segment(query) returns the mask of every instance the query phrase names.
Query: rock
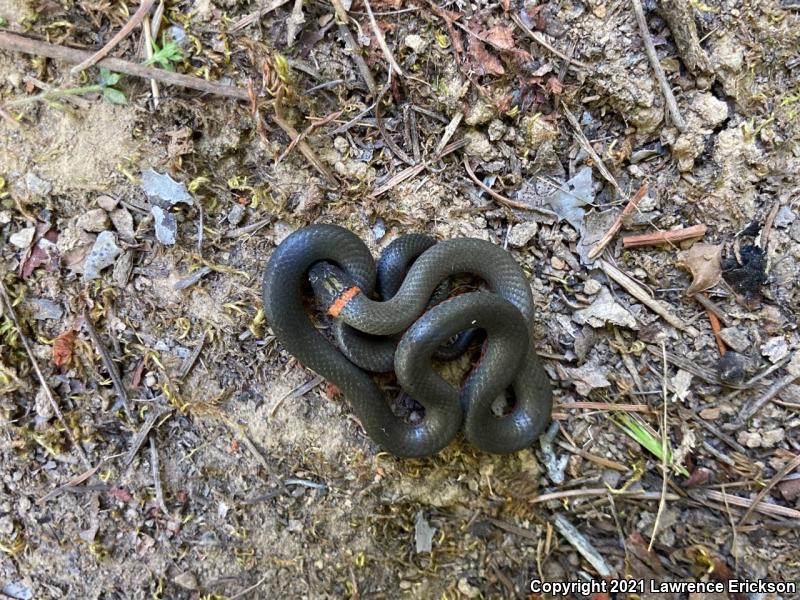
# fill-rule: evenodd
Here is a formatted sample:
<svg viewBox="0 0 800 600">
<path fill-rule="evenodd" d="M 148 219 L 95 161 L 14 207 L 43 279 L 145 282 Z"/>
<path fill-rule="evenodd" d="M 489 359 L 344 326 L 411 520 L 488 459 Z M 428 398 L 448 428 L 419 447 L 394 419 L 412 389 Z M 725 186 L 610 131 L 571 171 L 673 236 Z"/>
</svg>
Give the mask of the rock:
<svg viewBox="0 0 800 600">
<path fill-rule="evenodd" d="M 177 585 L 188 590 L 197 590 L 199 586 L 196 576 L 190 571 L 186 571 L 174 577 L 173 582 Z"/>
<path fill-rule="evenodd" d="M 500 156 L 495 145 L 490 142 L 486 135 L 479 131 L 475 130 L 471 130 L 464 135 L 467 142 L 465 149 L 466 154 L 471 157 L 475 157 L 482 161 L 490 161 Z"/>
<path fill-rule="evenodd" d="M 103 231 L 98 235 L 92 248 L 85 260 L 83 277 L 86 282 L 100 277 L 100 271 L 113 264 L 121 252 L 121 249 L 117 246 L 115 236 L 111 231 Z"/>
<path fill-rule="evenodd" d="M 550 122 L 542 119 L 541 115 L 527 115 L 521 119 L 520 128 L 520 136 L 524 137 L 526 146 L 529 150 L 536 151 L 543 144 L 558 137 L 558 129 Z"/>
<path fill-rule="evenodd" d="M 590 278 L 585 281 L 583 291 L 589 295 L 593 295 L 597 293 L 602 289 L 602 285 L 593 278 Z"/>
<path fill-rule="evenodd" d="M 157 240 L 165 245 L 172 245 L 176 243 L 177 233 L 177 222 L 174 215 L 158 206 L 152 206 L 151 211 L 154 217 L 155 231 Z"/>
<path fill-rule="evenodd" d="M 0 212 L 0 224 L 6 224 L 10 223 L 13 217 L 12 211 L 8 210 L 3 210 L 1 211 Z"/>
<path fill-rule="evenodd" d="M 120 208 L 110 212 L 110 219 L 122 239 L 129 242 L 133 242 L 135 237 L 134 225 L 133 218 L 130 212 L 127 208 Z"/>
<path fill-rule="evenodd" d="M 508 237 L 508 242 L 512 247 L 521 248 L 527 245 L 530 240 L 538 233 L 538 224 L 535 222 L 528 222 L 514 225 L 511 230 Z"/>
<path fill-rule="evenodd" d="M 35 195 L 42 196 L 47 196 L 52 190 L 52 184 L 42 179 L 32 172 L 28 172 L 25 177 L 25 183 L 28 191 Z"/>
<path fill-rule="evenodd" d="M 96 200 L 99 207 L 108 212 L 113 211 L 116 207 L 118 203 L 118 199 L 106 194 L 104 194 L 99 196 Z"/>
<path fill-rule="evenodd" d="M 9 238 L 10 243 L 20 249 L 27 249 L 31 244 L 34 238 L 36 229 L 33 225 L 14 233 Z"/>
<path fill-rule="evenodd" d="M 464 121 L 468 126 L 478 126 L 487 124 L 497 115 L 497 109 L 495 104 L 488 99 L 483 97 L 479 97 L 476 102 L 470 105 L 465 116 Z"/>
<path fill-rule="evenodd" d="M 745 377 L 747 363 L 745 358 L 737 352 L 731 350 L 722 355 L 718 361 L 717 365 L 718 375 L 722 383 L 729 385 L 738 385 L 742 383 Z"/>
<path fill-rule="evenodd" d="M 573 320 L 579 324 L 587 324 L 595 328 L 604 327 L 607 323 L 627 327 L 633 329 L 639 329 L 634 317 L 626 308 L 618 304 L 607 288 L 603 286 L 593 303 L 587 308 L 576 311 L 573 315 Z"/>
<path fill-rule="evenodd" d="M 193 205 L 193 199 L 187 190 L 185 184 L 176 181 L 166 174 L 161 174 L 151 169 L 148 169 L 142 172 L 141 179 L 141 188 L 152 201 L 160 201 L 166 203 L 165 205 L 174 205 L 180 203 L 184 203 L 189 205 Z"/>
<path fill-rule="evenodd" d="M 737 441 L 742 445 L 748 448 L 757 448 L 761 446 L 762 442 L 762 438 L 760 434 L 756 432 L 740 431 L 737 435 Z"/>
<path fill-rule="evenodd" d="M 428 41 L 423 38 L 419 35 L 415 34 L 410 34 L 405 37 L 403 42 L 405 46 L 409 48 L 414 52 L 418 54 L 422 53 L 429 45 Z"/>
<path fill-rule="evenodd" d="M 87 210 L 76 219 L 76 226 L 85 231 L 97 233 L 106 230 L 110 225 L 107 212 L 101 208 Z"/>
<path fill-rule="evenodd" d="M 40 386 L 34 401 L 34 408 L 36 413 L 40 420 L 45 421 L 51 419 L 54 415 L 53 407 L 49 400 L 48 396 L 44 388 Z"/>
<path fill-rule="evenodd" d="M 231 226 L 237 227 L 242 221 L 244 217 L 245 213 L 245 207 L 241 204 L 235 203 L 229 211 L 226 218 Z"/>
<path fill-rule="evenodd" d="M 782 336 L 774 336 L 776 337 L 769 338 L 766 343 L 761 346 L 762 355 L 768 358 L 773 364 L 778 362 L 788 355 L 789 351 L 788 345 L 786 339 Z"/>
<path fill-rule="evenodd" d="M 773 447 L 777 445 L 782 442 L 786 438 L 786 434 L 785 430 L 781 428 L 776 428 L 778 429 L 767 430 L 762 433 L 762 447 Z"/>
<path fill-rule="evenodd" d="M 796 216 L 792 210 L 789 206 L 782 206 L 778 212 L 774 221 L 775 227 L 780 228 L 787 228 L 792 225 L 795 220 Z"/>
<path fill-rule="evenodd" d="M 489 125 L 487 131 L 490 141 L 496 142 L 502 139 L 506 132 L 506 127 L 501 120 L 497 119 L 493 119 Z"/>
<path fill-rule="evenodd" d="M 33 311 L 33 318 L 37 320 L 59 320 L 63 315 L 63 309 L 58 303 L 46 298 L 31 298 L 26 300 L 26 304 L 30 305 Z"/>
<path fill-rule="evenodd" d="M 752 342 L 744 329 L 737 327 L 728 327 L 721 329 L 720 336 L 728 347 L 738 352 L 744 353 L 751 347 Z"/>
</svg>

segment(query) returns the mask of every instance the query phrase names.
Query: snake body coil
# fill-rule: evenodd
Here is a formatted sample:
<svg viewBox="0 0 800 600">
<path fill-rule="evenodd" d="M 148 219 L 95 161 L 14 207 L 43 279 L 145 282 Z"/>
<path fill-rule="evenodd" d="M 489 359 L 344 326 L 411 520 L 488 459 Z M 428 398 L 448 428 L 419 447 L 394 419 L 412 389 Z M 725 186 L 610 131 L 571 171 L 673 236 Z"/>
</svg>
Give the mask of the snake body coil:
<svg viewBox="0 0 800 600">
<path fill-rule="evenodd" d="M 377 269 L 367 246 L 350 231 L 334 225 L 311 225 L 288 236 L 273 253 L 266 268 L 263 285 L 264 310 L 274 333 L 290 354 L 337 386 L 349 401 L 370 438 L 396 456 L 417 457 L 432 455 L 450 443 L 462 426 L 467 440 L 482 450 L 495 453 L 512 452 L 531 445 L 549 423 L 552 403 L 551 385 L 535 351 L 531 335 L 534 309 L 529 285 L 521 268 L 504 249 L 483 240 L 464 238 L 434 243 L 424 236 L 404 236 L 392 244 L 393 251 L 407 252 L 400 261 L 382 258 L 379 285 L 382 300 L 373 300 Z M 304 291 L 310 279 L 317 297 L 343 324 L 346 335 L 380 344 L 394 354 L 394 369 L 401 387 L 426 408 L 423 421 L 409 425 L 393 414 L 386 399 L 364 369 L 385 365 L 366 356 L 348 358 L 313 326 L 303 306 Z M 459 392 L 434 372 L 431 361 L 453 336 L 474 329 L 484 330 L 487 339 L 482 358 Z M 438 286 L 449 277 L 461 273 L 476 275 L 485 281 L 490 291 L 469 292 L 428 308 Z M 510 386 L 514 399 L 510 414 L 497 418 L 491 406 Z M 390 341 L 371 336 L 396 336 Z"/>
</svg>

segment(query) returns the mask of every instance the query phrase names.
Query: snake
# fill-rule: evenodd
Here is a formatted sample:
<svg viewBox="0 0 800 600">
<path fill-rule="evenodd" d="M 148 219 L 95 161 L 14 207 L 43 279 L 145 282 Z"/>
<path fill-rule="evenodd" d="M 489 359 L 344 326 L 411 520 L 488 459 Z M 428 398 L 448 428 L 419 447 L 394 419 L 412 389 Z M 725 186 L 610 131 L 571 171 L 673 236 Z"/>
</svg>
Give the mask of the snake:
<svg viewBox="0 0 800 600">
<path fill-rule="evenodd" d="M 503 454 L 529 447 L 549 425 L 552 406 L 552 387 L 536 351 L 533 336 L 534 304 L 529 284 L 521 267 L 505 249 L 477 238 L 455 238 L 430 245 L 413 238 L 408 242 L 428 246 L 398 269 L 405 271 L 398 289 L 383 290 L 384 297 L 376 298 L 376 283 L 385 280 L 364 241 L 347 229 L 333 224 L 316 224 L 301 228 L 286 237 L 272 253 L 265 268 L 262 289 L 264 314 L 276 338 L 299 362 L 336 386 L 345 396 L 369 438 L 394 456 L 414 458 L 434 455 L 450 444 L 461 430 L 470 444 L 485 452 Z M 425 408 L 423 419 L 411 424 L 394 414 L 387 399 L 365 368 L 352 361 L 314 325 L 306 305 L 310 284 L 319 304 L 332 316 L 364 336 L 400 336 L 394 351 L 394 368 L 400 386 Z M 460 390 L 454 388 L 435 371 L 433 361 L 439 349 L 455 336 L 472 329 L 484 331 L 486 338 L 480 360 Z M 470 274 L 484 281 L 487 289 L 464 293 L 431 306 L 431 300 L 442 282 L 457 274 Z M 499 417 L 493 407 L 498 397 L 511 395 L 511 410 Z"/>
</svg>

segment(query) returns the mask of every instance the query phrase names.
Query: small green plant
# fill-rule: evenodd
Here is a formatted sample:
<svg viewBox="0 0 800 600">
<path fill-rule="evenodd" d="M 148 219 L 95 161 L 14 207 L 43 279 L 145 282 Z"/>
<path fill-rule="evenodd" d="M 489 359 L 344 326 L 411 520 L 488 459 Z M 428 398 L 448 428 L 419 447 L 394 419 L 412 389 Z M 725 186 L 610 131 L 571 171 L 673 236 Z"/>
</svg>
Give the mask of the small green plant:
<svg viewBox="0 0 800 600">
<path fill-rule="evenodd" d="M 663 447 L 661 442 L 646 424 L 639 419 L 628 414 L 620 412 L 612 421 L 623 430 L 626 434 L 659 459 L 668 464 L 679 473 L 687 477 L 689 476 L 689 472 L 682 466 L 674 463 L 671 450 Z M 666 449 L 666 461 L 664 455 Z"/>
<path fill-rule="evenodd" d="M 39 101 L 45 102 L 49 104 L 59 104 L 55 101 L 61 97 L 91 93 L 101 93 L 105 100 L 114 104 L 125 104 L 127 99 L 123 92 L 113 87 L 120 79 L 122 75 L 110 71 L 106 69 L 101 69 L 99 82 L 95 84 L 64 89 L 55 89 L 47 90 L 39 94 L 15 99 L 10 101 L 5 104 L 6 107 L 10 107 L 19 106 Z"/>
<path fill-rule="evenodd" d="M 157 64 L 166 70 L 174 71 L 174 64 L 183 60 L 183 56 L 178 44 L 174 41 L 167 41 L 165 35 L 163 35 L 160 49 L 155 41 L 152 41 L 153 55 L 142 64 L 147 65 Z"/>
</svg>

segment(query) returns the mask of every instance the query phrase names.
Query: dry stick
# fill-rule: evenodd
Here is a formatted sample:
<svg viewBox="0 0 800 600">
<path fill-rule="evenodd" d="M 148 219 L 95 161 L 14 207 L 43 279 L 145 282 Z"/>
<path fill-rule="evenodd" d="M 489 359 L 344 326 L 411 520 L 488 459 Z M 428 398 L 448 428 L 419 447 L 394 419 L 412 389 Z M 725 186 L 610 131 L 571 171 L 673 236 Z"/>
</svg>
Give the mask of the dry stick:
<svg viewBox="0 0 800 600">
<path fill-rule="evenodd" d="M 55 488 L 40 498 L 36 500 L 36 503 L 39 507 L 49 500 L 58 496 L 69 488 L 81 484 L 97 472 L 98 469 L 109 459 L 103 459 L 95 467 L 91 467 L 86 471 L 72 478 L 66 483 Z"/>
<path fill-rule="evenodd" d="M 135 422 L 135 418 L 130 406 L 128 396 L 116 365 L 103 343 L 93 325 L 88 311 L 84 311 L 84 324 L 97 350 L 100 355 L 104 365 L 110 376 L 114 387 L 126 413 L 131 422 Z"/>
<path fill-rule="evenodd" d="M 622 226 L 624 219 L 633 213 L 637 206 L 645 196 L 648 190 L 648 184 L 645 182 L 637 191 L 609 229 L 593 248 L 588 253 L 588 258 L 593 260 L 599 256 L 605 248 L 611 241 Z"/>
<path fill-rule="evenodd" d="M 246 89 L 210 82 L 201 78 L 150 67 L 117 58 L 103 58 L 96 65 L 112 71 L 146 79 L 154 79 L 163 83 L 197 90 L 203 92 L 248 101 L 250 97 Z M 0 49 L 10 51 L 42 56 L 74 64 L 82 61 L 91 54 L 82 50 L 52 44 L 4 31 L 0 31 Z"/>
<path fill-rule="evenodd" d="M 404 73 L 396 61 L 386 42 L 382 32 L 378 26 L 368 0 L 363 0 L 372 28 L 379 46 L 394 72 L 399 76 L 404 77 Z"/>
<path fill-rule="evenodd" d="M 740 528 L 746 524 L 751 515 L 757 508 L 763 499 L 771 489 L 787 475 L 799 467 L 800 467 L 800 455 L 797 455 L 778 472 L 757 495 L 753 500 L 753 502 L 740 521 L 737 528 Z"/>
<path fill-rule="evenodd" d="M 762 230 L 759 244 L 762 250 L 766 250 L 769 240 L 770 235 L 775 219 L 780 208 L 780 200 L 775 200 L 772 208 L 767 216 L 763 230 Z"/>
<path fill-rule="evenodd" d="M 678 242 L 703 237 L 707 231 L 707 226 L 703 224 L 679 229 L 626 236 L 622 238 L 623 248 L 630 248 L 668 243 Z"/>
<path fill-rule="evenodd" d="M 231 26 L 230 33 L 234 33 L 256 22 L 263 16 L 287 3 L 290 0 L 274 0 L 265 6 L 242 18 Z"/>
<path fill-rule="evenodd" d="M 159 507 L 165 515 L 170 515 L 165 503 L 161 481 L 160 478 L 160 464 L 158 452 L 154 436 L 150 436 L 149 439 L 152 473 L 154 481 L 157 502 Z"/>
<path fill-rule="evenodd" d="M 756 505 L 755 511 L 772 516 L 780 516 L 795 520 L 800 519 L 800 510 L 796 510 L 788 507 L 765 502 L 761 502 L 756 504 L 750 499 L 728 494 L 714 490 L 705 490 L 706 497 L 719 502 L 725 502 L 738 507 L 748 508 L 754 504 Z"/>
<path fill-rule="evenodd" d="M 307 143 L 300 139 L 300 135 L 292 125 L 283 118 L 282 110 L 283 94 L 284 92 L 282 88 L 278 93 L 273 104 L 274 113 L 272 116 L 273 121 L 289 136 L 290 142 L 295 142 L 300 151 L 313 167 L 327 180 L 328 184 L 334 188 L 339 188 L 339 183 L 325 164 L 319 159 L 315 153 Z"/>
<path fill-rule="evenodd" d="M 502 205 L 512 208 L 523 210 L 528 210 L 550 215 L 556 215 L 551 211 L 538 207 L 531 206 L 524 203 L 512 200 L 498 193 L 481 181 L 475 174 L 469 162 L 468 156 L 464 155 L 463 162 L 468 175 L 472 181 Z"/>
<path fill-rule="evenodd" d="M 553 518 L 553 524 L 565 540 L 571 544 L 595 569 L 600 576 L 604 578 L 612 576 L 613 572 L 604 559 L 584 535 L 583 536 L 562 514 L 556 514 Z"/>
<path fill-rule="evenodd" d="M 297 138 L 293 139 L 284 151 L 275 162 L 276 165 L 283 161 L 294 148 L 301 142 L 315 129 L 325 125 L 331 121 L 341 116 L 342 112 L 341 110 L 330 114 L 320 120 L 312 122 Z"/>
<path fill-rule="evenodd" d="M 126 466 L 132 462 L 150 431 L 158 419 L 164 412 L 159 410 L 152 410 L 148 415 L 145 421 L 137 433 L 132 442 L 129 450 L 124 457 L 123 462 Z"/>
<path fill-rule="evenodd" d="M 588 64 L 582 62 L 560 51 L 547 42 L 541 33 L 532 31 L 530 28 L 525 25 L 517 15 L 512 15 L 511 17 L 515 24 L 518 26 L 535 41 L 557 56 L 571 64 L 581 68 L 591 68 Z"/>
<path fill-rule="evenodd" d="M 621 194 L 621 190 L 618 183 L 594 149 L 588 139 L 582 131 L 579 123 L 563 101 L 560 104 L 561 109 L 575 131 L 576 136 L 580 146 L 586 151 L 603 177 Z"/>
<path fill-rule="evenodd" d="M 137 10 L 127 23 L 123 26 L 117 34 L 113 36 L 109 42 L 99 50 L 82 61 L 71 69 L 71 74 L 75 75 L 99 62 L 102 59 L 140 24 L 151 10 L 155 0 L 142 0 Z"/>
<path fill-rule="evenodd" d="M 708 316 L 711 328 L 717 344 L 720 355 L 724 355 L 727 351 L 727 348 L 721 336 L 721 329 L 720 320 L 714 312 L 706 308 L 707 317 Z"/>
<path fill-rule="evenodd" d="M 645 289 L 639 285 L 636 281 L 620 270 L 603 259 L 599 259 L 599 265 L 607 275 L 626 290 L 630 294 L 660 316 L 668 323 L 677 329 L 684 331 L 695 337 L 700 333 L 692 326 L 687 324 L 671 312 L 668 307 L 658 300 L 651 297 Z"/>
<path fill-rule="evenodd" d="M 145 41 L 145 55 L 148 60 L 152 58 L 154 54 L 153 47 L 153 35 L 149 18 L 147 16 L 143 22 L 144 35 Z M 150 83 L 154 109 L 157 109 L 160 101 L 160 93 L 157 82 L 151 78 Z"/>
<path fill-rule="evenodd" d="M 445 156 L 461 148 L 466 144 L 466 140 L 462 138 L 449 144 L 439 153 L 429 160 L 407 168 L 401 171 L 389 179 L 385 184 L 374 190 L 370 196 L 373 198 L 380 196 L 405 180 L 415 176 Z"/>
<path fill-rule="evenodd" d="M 674 124 L 682 132 L 686 130 L 686 124 L 678 108 L 677 103 L 658 58 L 655 47 L 650 34 L 641 2 L 641 0 L 631 0 L 640 32 L 646 51 L 649 61 L 661 88 L 670 114 Z"/>
<path fill-rule="evenodd" d="M 4 282 L 0 279 L 0 296 L 5 304 L 9 314 L 36 374 L 45 393 L 52 409 L 62 426 L 70 442 L 77 451 L 82 461 L 87 468 L 93 468 L 89 460 L 82 447 L 78 444 L 66 422 L 63 414 L 55 399 L 39 366 L 35 358 L 29 343 L 22 330 L 17 316 L 7 292 Z"/>
<path fill-rule="evenodd" d="M 724 310 L 708 298 L 706 294 L 702 293 L 700 294 L 694 294 L 692 297 L 696 300 L 708 311 L 714 314 L 721 322 L 727 326 L 731 323 L 731 319 Z"/>
<path fill-rule="evenodd" d="M 531 504 L 533 504 L 565 498 L 597 495 L 602 496 L 609 493 L 609 488 L 584 488 L 586 489 L 566 490 L 539 495 L 527 501 Z M 615 492 L 614 496 L 633 499 L 634 500 L 659 500 L 663 495 L 659 492 L 646 492 L 638 491 L 636 492 Z M 667 500 L 680 500 L 679 496 L 675 494 L 666 494 Z"/>
<path fill-rule="evenodd" d="M 723 428 L 729 431 L 734 431 L 739 429 L 767 403 L 771 400 L 786 387 L 798 379 L 798 375 L 790 374 L 785 376 L 774 384 L 761 396 L 746 403 L 739 412 L 737 420 Z"/>
<path fill-rule="evenodd" d="M 666 349 L 663 340 L 661 344 L 662 358 L 662 397 L 663 403 L 662 442 L 662 459 L 661 463 L 662 473 L 662 486 L 661 495 L 650 541 L 648 548 L 648 552 L 652 551 L 655 541 L 662 515 L 666 505 L 666 499 L 667 487 L 669 479 L 668 458 L 669 453 L 668 446 L 668 407 L 667 372 L 667 364 Z"/>
<path fill-rule="evenodd" d="M 360 71 L 363 78 L 369 89 L 371 95 L 374 96 L 377 92 L 377 85 L 369 69 L 351 32 L 348 27 L 348 16 L 346 11 L 340 0 L 331 0 L 335 10 L 337 23 L 340 33 L 344 38 Z"/>
</svg>

